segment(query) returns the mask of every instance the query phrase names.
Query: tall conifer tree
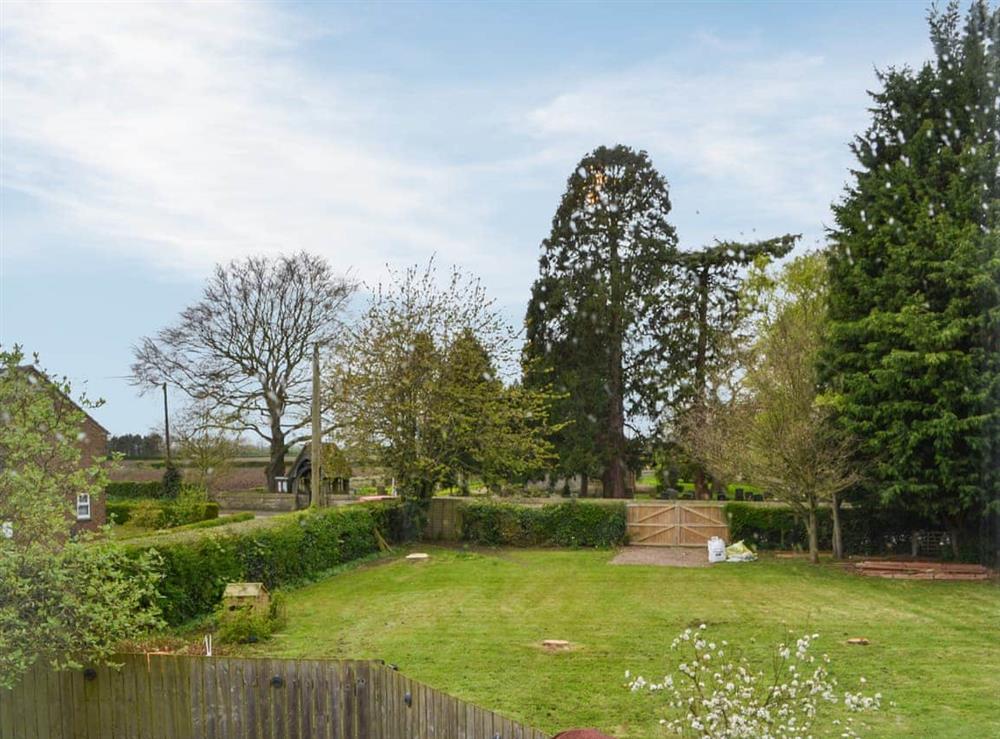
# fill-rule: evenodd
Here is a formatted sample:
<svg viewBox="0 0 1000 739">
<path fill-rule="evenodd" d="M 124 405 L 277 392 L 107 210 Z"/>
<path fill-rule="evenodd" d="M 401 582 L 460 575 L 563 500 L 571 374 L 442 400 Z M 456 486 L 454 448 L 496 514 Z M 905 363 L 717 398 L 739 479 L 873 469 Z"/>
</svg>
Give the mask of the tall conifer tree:
<svg viewBox="0 0 1000 739">
<path fill-rule="evenodd" d="M 981 0 L 973 3 L 963 24 L 956 2 L 928 16 L 935 57 L 918 70 L 892 69 L 880 74 L 881 91 L 873 93 L 872 124 L 851 146 L 858 165 L 843 201 L 835 206 L 836 226 L 831 232 L 830 345 L 825 355 L 825 372 L 842 423 L 862 440 L 872 492 L 885 504 L 894 504 L 948 526 L 956 535 L 997 502 L 1000 469 L 1000 269 L 998 162 L 998 82 L 1000 78 L 1000 11 Z"/>
<path fill-rule="evenodd" d="M 666 217 L 671 207 L 665 180 L 654 169 L 646 153 L 618 146 L 598 148 L 583 158 L 569 178 L 548 238 L 543 241 L 540 271 L 527 312 L 527 359 L 565 395 L 557 420 L 574 422 L 563 431 L 559 452 L 564 461 L 577 465 L 581 474 L 600 468 L 605 497 L 625 497 L 627 414 L 640 405 L 640 368 L 636 365 L 641 349 L 650 339 L 643 316 L 649 300 L 670 277 L 677 238 Z"/>
</svg>

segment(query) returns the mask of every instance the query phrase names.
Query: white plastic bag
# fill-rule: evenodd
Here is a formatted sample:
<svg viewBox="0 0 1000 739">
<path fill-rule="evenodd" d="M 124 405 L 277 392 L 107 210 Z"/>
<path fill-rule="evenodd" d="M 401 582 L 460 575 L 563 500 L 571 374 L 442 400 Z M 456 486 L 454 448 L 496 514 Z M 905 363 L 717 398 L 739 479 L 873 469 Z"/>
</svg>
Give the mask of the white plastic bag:
<svg viewBox="0 0 1000 739">
<path fill-rule="evenodd" d="M 708 551 L 708 558 L 710 563 L 722 562 L 726 560 L 726 546 L 724 541 L 718 537 L 711 537 L 707 543 Z"/>
</svg>

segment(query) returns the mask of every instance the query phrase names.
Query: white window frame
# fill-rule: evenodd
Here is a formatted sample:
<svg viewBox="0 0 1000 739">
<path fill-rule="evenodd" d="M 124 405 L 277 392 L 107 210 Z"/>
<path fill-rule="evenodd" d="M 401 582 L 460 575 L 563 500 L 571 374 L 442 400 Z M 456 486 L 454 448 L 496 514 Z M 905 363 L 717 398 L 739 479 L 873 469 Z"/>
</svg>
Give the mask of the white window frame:
<svg viewBox="0 0 1000 739">
<path fill-rule="evenodd" d="M 79 521 L 87 521 L 91 520 L 92 514 L 92 507 L 91 496 L 87 493 L 81 493 L 77 495 L 76 502 L 76 519 Z"/>
</svg>

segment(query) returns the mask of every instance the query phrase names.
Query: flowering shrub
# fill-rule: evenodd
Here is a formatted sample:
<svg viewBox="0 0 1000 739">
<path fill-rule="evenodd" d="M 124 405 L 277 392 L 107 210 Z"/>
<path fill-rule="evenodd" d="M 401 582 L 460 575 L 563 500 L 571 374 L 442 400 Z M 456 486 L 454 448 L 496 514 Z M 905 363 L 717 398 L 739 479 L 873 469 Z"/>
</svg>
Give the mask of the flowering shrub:
<svg viewBox="0 0 1000 739">
<path fill-rule="evenodd" d="M 801 636 L 794 645 L 780 644 L 775 652 L 770 674 L 752 668 L 744 657 L 731 658 L 727 641 L 710 641 L 704 623 L 697 629 L 688 628 L 673 641 L 671 648 L 683 653 L 677 676 L 667 675 L 661 684 L 650 682 L 640 676 L 633 678 L 626 672 L 629 687 L 633 692 L 643 690 L 666 693 L 670 707 L 681 714 L 676 718 L 660 720 L 666 729 L 677 734 L 705 739 L 801 739 L 810 736 L 822 705 L 842 703 L 848 713 L 879 710 L 881 702 L 881 693 L 869 696 L 859 692 L 838 692 L 838 682 L 829 672 L 830 659 L 825 654 L 818 660 L 809 652 L 818 634 Z M 827 723 L 844 737 L 857 737 L 852 716 L 843 722 L 832 718 Z"/>
</svg>

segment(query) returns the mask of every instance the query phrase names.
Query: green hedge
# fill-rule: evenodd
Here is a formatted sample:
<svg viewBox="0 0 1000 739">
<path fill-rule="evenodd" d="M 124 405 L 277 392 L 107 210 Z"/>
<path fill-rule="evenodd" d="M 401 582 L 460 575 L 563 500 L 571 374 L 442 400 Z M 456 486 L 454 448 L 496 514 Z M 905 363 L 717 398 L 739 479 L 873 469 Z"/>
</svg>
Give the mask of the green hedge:
<svg viewBox="0 0 1000 739">
<path fill-rule="evenodd" d="M 180 504 L 176 502 L 156 500 L 151 500 L 159 514 L 155 522 L 155 528 L 170 528 L 218 518 L 219 514 L 219 504 L 210 501 Z M 138 507 L 148 505 L 147 501 L 139 500 L 114 501 L 110 500 L 106 502 L 106 513 L 109 522 L 123 524 L 129 521 Z"/>
<path fill-rule="evenodd" d="M 133 500 L 154 498 L 158 499 L 163 497 L 163 487 L 160 480 L 155 480 L 144 482 L 129 481 L 111 482 L 105 486 L 105 493 L 107 501 L 118 500 Z"/>
<path fill-rule="evenodd" d="M 613 547 L 626 542 L 626 513 L 624 504 L 601 504 L 573 501 L 539 507 L 531 507 L 499 502 L 469 501 L 460 506 L 462 541 L 490 546 Z"/>
<path fill-rule="evenodd" d="M 374 531 L 381 521 L 384 525 L 391 513 L 368 506 L 358 505 L 347 507 L 289 514 L 281 524 L 233 533 L 209 532 L 197 539 L 167 542 L 133 548 L 135 552 L 156 549 L 162 561 L 162 579 L 159 586 L 160 605 L 167 624 L 176 625 L 212 611 L 218 603 L 227 582 L 263 582 L 270 589 L 304 580 L 339 565 L 376 553 L 379 547 Z"/>
<path fill-rule="evenodd" d="M 911 531 L 934 526 L 897 511 L 857 507 L 841 509 L 842 541 L 845 553 L 867 555 L 876 554 L 905 553 L 909 551 Z M 777 505 L 763 505 L 750 503 L 730 502 L 725 507 L 729 525 L 729 534 L 732 541 L 743 540 L 759 549 L 791 549 L 808 547 L 808 538 L 804 522 L 798 518 L 790 507 Z M 817 515 L 819 547 L 829 550 L 832 546 L 832 511 L 828 508 L 820 508 Z"/>
</svg>

